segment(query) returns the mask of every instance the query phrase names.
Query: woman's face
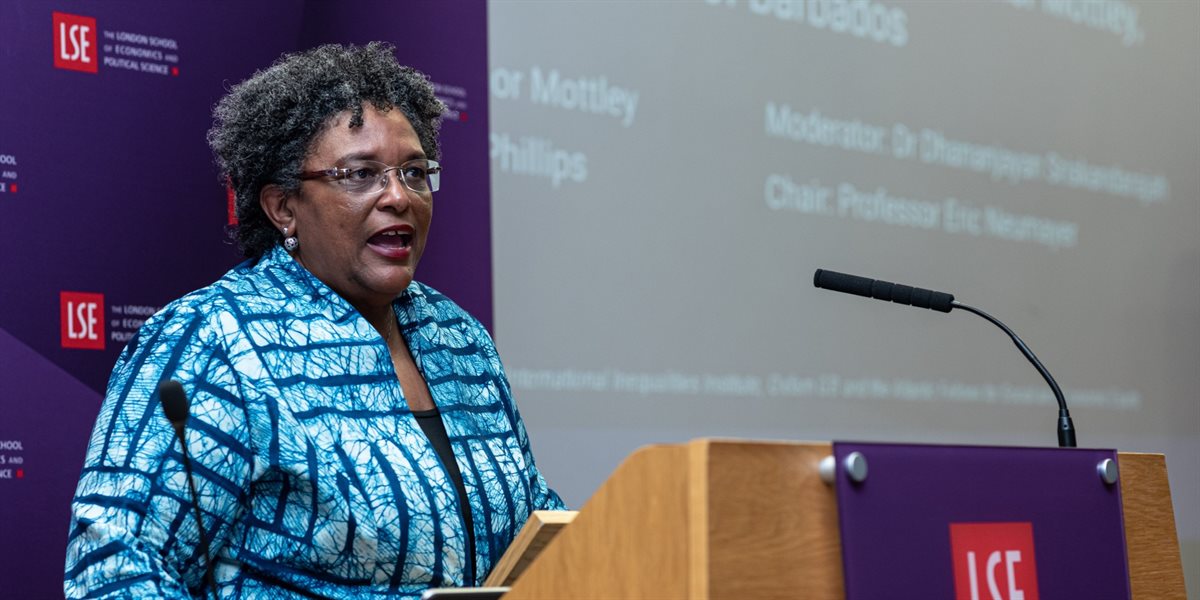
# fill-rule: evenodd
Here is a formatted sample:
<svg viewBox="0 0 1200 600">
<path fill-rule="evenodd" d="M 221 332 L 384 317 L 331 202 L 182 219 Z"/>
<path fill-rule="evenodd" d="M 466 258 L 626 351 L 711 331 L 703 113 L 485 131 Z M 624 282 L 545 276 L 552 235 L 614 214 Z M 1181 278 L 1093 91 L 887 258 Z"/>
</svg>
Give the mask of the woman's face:
<svg viewBox="0 0 1200 600">
<path fill-rule="evenodd" d="M 346 192 L 335 182 L 325 178 L 303 181 L 298 196 L 289 201 L 294 217 L 294 230 L 288 233 L 298 237 L 300 244 L 294 255 L 309 271 L 363 312 L 385 306 L 406 289 L 413 279 L 417 265 L 425 247 L 432 214 L 431 195 L 414 192 L 405 186 L 395 171 L 390 171 L 387 188 L 360 197 Z M 334 116 L 305 162 L 302 171 L 315 171 L 347 166 L 355 161 L 370 160 L 397 166 L 409 160 L 425 157 L 417 135 L 406 117 L 396 108 L 383 113 L 368 104 L 364 107 L 362 127 L 350 129 L 347 125 L 351 115 L 349 111 Z"/>
</svg>

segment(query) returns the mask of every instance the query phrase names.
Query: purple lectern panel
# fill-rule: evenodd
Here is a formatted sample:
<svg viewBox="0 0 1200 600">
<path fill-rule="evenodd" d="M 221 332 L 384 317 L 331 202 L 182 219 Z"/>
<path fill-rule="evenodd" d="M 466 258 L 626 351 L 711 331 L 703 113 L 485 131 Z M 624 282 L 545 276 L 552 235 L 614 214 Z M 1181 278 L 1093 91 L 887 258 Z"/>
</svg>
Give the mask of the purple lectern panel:
<svg viewBox="0 0 1200 600">
<path fill-rule="evenodd" d="M 988 600 L 1125 599 L 1130 597 L 1119 483 L 1106 485 L 1097 469 L 1101 462 L 1118 458 L 1112 450 L 834 443 L 838 470 L 836 482 L 847 600 L 891 598 Z M 866 468 L 861 482 L 854 482 L 844 464 L 854 452 L 860 453 Z"/>
</svg>

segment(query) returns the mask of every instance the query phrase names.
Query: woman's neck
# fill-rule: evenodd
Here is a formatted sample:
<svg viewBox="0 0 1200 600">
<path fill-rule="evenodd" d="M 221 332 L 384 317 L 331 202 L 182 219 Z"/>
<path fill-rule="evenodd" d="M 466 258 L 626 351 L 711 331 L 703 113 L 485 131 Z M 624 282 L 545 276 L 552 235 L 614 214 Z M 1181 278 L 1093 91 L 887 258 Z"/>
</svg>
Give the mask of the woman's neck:
<svg viewBox="0 0 1200 600">
<path fill-rule="evenodd" d="M 385 306 L 371 309 L 370 311 L 359 308 L 359 311 L 364 317 L 389 345 L 397 338 L 398 328 L 397 318 L 391 304 Z"/>
</svg>

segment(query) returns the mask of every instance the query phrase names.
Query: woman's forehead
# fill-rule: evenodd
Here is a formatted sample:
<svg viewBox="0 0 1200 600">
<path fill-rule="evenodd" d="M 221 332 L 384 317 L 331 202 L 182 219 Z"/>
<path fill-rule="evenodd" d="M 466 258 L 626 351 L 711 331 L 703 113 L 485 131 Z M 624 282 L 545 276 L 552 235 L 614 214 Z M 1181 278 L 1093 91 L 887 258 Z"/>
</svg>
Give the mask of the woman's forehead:
<svg viewBox="0 0 1200 600">
<path fill-rule="evenodd" d="M 313 146 L 312 157 L 324 160 L 340 160 L 354 158 L 380 160 L 386 161 L 423 155 L 419 138 L 406 116 L 398 109 L 382 111 L 370 105 L 364 107 L 362 126 L 350 127 L 352 112 L 347 110 L 331 117 L 326 128 L 319 134 Z"/>
</svg>

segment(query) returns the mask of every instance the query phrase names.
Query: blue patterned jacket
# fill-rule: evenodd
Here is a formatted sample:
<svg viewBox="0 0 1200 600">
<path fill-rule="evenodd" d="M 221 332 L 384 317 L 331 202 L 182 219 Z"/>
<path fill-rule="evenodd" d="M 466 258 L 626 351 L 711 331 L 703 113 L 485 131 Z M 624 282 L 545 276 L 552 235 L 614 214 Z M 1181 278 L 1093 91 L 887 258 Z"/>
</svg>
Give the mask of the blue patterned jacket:
<svg viewBox="0 0 1200 600">
<path fill-rule="evenodd" d="M 477 555 L 469 559 L 454 484 L 407 406 L 384 341 L 358 311 L 277 247 L 257 262 L 242 263 L 212 285 L 179 299 L 148 320 L 121 356 L 110 379 L 73 504 L 65 571 L 67 597 L 186 597 L 202 585 L 205 562 L 201 552 L 178 442 L 160 407 L 156 387 L 162 379 L 179 379 L 192 402 L 187 437 L 206 531 L 212 540 L 216 579 L 221 597 L 417 597 L 426 587 L 480 584 L 533 510 L 564 508 L 538 471 L 493 342 L 484 328 L 452 301 L 416 281 L 393 303 L 403 334 L 441 412 L 470 499 Z"/>
</svg>

